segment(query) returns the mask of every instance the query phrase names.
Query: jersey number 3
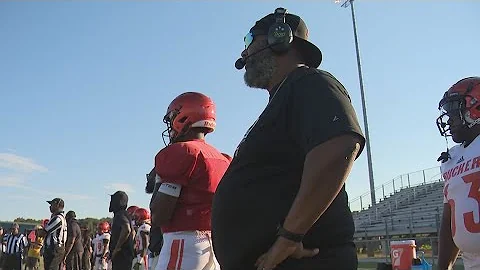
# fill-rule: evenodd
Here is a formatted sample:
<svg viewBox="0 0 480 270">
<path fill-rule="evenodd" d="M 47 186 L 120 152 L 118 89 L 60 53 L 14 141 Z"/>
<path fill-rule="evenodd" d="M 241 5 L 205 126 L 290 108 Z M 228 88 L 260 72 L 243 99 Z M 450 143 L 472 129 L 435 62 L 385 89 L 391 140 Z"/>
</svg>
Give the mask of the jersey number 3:
<svg viewBox="0 0 480 270">
<path fill-rule="evenodd" d="M 480 216 L 480 171 L 462 177 L 463 181 L 467 184 L 471 184 L 470 189 L 468 195 L 469 198 L 473 199 L 477 202 L 479 211 L 477 212 Z M 465 227 L 468 232 L 473 233 L 480 233 L 480 220 L 477 222 L 475 222 L 475 216 L 473 211 L 463 213 L 463 218 Z M 449 203 L 452 209 L 452 233 L 454 236 L 456 227 L 455 224 L 455 203 L 453 200 L 449 200 Z"/>
</svg>

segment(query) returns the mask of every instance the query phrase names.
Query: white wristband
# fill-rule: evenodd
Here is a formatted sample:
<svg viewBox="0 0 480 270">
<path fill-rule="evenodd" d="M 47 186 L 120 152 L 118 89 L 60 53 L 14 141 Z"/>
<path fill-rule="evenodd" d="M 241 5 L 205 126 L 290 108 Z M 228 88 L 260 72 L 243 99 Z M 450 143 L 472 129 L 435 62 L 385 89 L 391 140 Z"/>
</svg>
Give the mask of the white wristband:
<svg viewBox="0 0 480 270">
<path fill-rule="evenodd" d="M 158 192 L 160 192 L 178 198 L 180 195 L 181 190 L 182 186 L 178 184 L 172 183 L 162 183 L 158 190 Z"/>
</svg>

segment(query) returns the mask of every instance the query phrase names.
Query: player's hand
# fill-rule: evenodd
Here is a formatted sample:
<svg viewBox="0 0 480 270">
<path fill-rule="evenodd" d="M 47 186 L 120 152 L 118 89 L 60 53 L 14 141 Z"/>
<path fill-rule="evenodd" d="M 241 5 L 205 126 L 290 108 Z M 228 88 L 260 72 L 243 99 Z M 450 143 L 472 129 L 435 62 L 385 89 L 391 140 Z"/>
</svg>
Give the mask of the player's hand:
<svg viewBox="0 0 480 270">
<path fill-rule="evenodd" d="M 298 259 L 306 257 L 313 257 L 319 253 L 319 249 L 304 249 L 303 243 L 297 243 L 282 237 L 278 237 L 268 252 L 260 256 L 257 260 L 256 264 L 257 270 L 272 270 L 279 264 L 289 257 Z"/>
</svg>

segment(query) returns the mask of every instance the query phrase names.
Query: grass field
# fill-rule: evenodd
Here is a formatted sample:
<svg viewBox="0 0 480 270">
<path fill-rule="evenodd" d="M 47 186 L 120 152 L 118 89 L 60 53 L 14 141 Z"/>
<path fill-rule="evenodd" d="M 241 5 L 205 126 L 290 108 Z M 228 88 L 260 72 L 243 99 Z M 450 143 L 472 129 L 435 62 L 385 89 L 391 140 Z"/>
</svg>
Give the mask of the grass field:
<svg viewBox="0 0 480 270">
<path fill-rule="evenodd" d="M 359 262 L 359 265 L 358 270 L 373 270 L 377 269 L 377 263 L 375 262 Z M 454 266 L 453 270 L 464 270 L 464 267 L 460 265 L 455 265 L 457 266 Z M 435 268 L 434 266 L 432 270 L 437 270 L 436 266 Z"/>
</svg>

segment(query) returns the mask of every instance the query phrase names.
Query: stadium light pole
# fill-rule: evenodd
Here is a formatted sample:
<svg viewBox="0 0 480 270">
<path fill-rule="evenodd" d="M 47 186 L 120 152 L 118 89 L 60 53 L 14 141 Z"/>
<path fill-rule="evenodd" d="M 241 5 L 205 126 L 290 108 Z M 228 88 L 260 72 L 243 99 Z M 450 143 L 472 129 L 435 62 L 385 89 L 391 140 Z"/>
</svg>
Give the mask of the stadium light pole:
<svg viewBox="0 0 480 270">
<path fill-rule="evenodd" d="M 365 133 L 366 141 L 367 161 L 369 174 L 369 178 L 371 199 L 372 206 L 375 206 L 376 202 L 375 190 L 372 161 L 370 143 L 370 139 L 368 125 L 365 96 L 363 83 L 363 79 L 361 65 L 356 25 L 354 6 L 354 0 L 347 0 L 342 3 L 341 7 L 348 8 L 350 5 L 353 27 L 354 39 L 356 52 L 357 64 L 361 96 L 363 116 Z M 336 0 L 335 3 L 339 3 L 341 0 Z"/>
</svg>

